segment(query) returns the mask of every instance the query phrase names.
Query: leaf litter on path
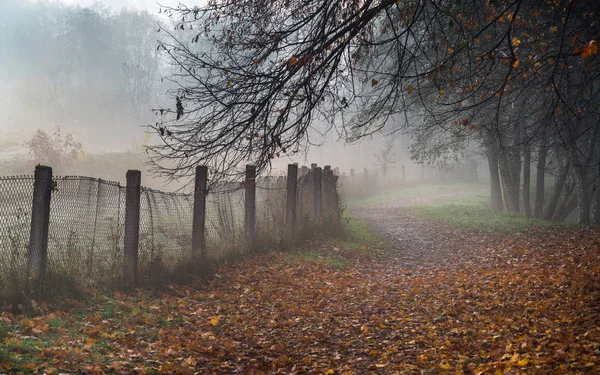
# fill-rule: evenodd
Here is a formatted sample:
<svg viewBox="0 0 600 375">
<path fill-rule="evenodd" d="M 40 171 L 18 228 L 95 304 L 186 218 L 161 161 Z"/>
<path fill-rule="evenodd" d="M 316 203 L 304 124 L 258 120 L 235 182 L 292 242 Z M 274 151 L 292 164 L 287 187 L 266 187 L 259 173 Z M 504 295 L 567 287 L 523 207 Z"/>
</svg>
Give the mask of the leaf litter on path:
<svg viewBox="0 0 600 375">
<path fill-rule="evenodd" d="M 364 374 L 533 374 L 598 373 L 600 366 L 600 234 L 597 229 L 584 230 L 568 228 L 533 230 L 508 237 L 489 236 L 417 221 L 401 221 L 407 232 L 424 238 L 425 243 L 414 240 L 399 241 L 397 250 L 377 255 L 330 246 L 315 247 L 325 257 L 332 252 L 349 260 L 343 269 L 291 254 L 269 253 L 222 267 L 209 285 L 175 286 L 162 293 L 139 292 L 129 295 L 116 294 L 71 309 L 53 310 L 41 303 L 36 316 L 16 316 L 4 312 L 1 317 L 0 371 L 54 373 L 127 373 Z"/>
</svg>

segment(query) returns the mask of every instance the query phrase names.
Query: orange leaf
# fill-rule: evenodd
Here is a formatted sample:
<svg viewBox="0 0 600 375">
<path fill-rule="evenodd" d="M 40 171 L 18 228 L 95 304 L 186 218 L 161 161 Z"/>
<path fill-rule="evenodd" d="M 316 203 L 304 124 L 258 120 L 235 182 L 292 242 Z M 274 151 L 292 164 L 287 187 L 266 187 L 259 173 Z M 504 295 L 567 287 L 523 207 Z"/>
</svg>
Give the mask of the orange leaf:
<svg viewBox="0 0 600 375">
<path fill-rule="evenodd" d="M 576 54 L 581 54 L 581 57 L 584 59 L 592 55 L 593 54 L 598 54 L 598 48 L 597 41 L 595 40 L 591 40 L 590 42 L 585 45 L 579 47 L 573 52 Z"/>
<path fill-rule="evenodd" d="M 290 61 L 289 61 L 291 65 L 293 65 L 297 63 L 297 58 L 294 56 L 293 55 L 290 59 Z"/>
<path fill-rule="evenodd" d="M 373 79 L 371 80 L 372 86 L 373 86 L 377 85 L 379 81 L 375 79 Z"/>
</svg>

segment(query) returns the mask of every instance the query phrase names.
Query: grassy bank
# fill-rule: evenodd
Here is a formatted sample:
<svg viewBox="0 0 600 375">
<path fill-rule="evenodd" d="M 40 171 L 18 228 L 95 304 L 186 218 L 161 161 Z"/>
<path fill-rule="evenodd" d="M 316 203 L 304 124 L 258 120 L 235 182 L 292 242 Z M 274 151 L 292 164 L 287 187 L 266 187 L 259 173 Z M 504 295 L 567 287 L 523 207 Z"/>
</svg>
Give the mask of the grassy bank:
<svg viewBox="0 0 600 375">
<path fill-rule="evenodd" d="M 381 191 L 367 197 L 353 198 L 347 200 L 346 205 L 347 209 L 350 210 L 357 208 L 380 205 L 392 202 L 399 201 L 425 199 L 429 197 L 452 194 L 459 194 L 471 191 L 485 191 L 488 187 L 484 184 L 475 184 L 460 183 L 456 184 L 439 184 L 417 185 L 407 185 Z"/>
<path fill-rule="evenodd" d="M 492 232 L 511 233 L 535 227 L 546 227 L 562 225 L 558 223 L 530 218 L 526 218 L 523 214 L 511 212 L 494 212 L 489 207 L 489 198 L 486 194 L 480 193 L 476 193 L 471 195 L 458 197 L 453 197 L 436 200 L 423 204 L 412 206 L 407 209 L 408 213 L 425 219 L 459 227 L 463 227 L 473 229 L 484 232 Z"/>
<path fill-rule="evenodd" d="M 369 197 L 352 199 L 347 202 L 348 211 L 358 208 L 381 206 L 394 202 L 402 202 L 402 212 L 417 217 L 443 224 L 473 229 L 483 232 L 490 232 L 511 233 L 535 227 L 549 227 L 563 224 L 530 218 L 526 218 L 523 214 L 511 212 L 495 212 L 490 209 L 489 187 L 483 184 L 450 184 L 446 185 L 432 184 L 433 185 L 410 186 L 400 187 L 379 192 Z"/>
</svg>

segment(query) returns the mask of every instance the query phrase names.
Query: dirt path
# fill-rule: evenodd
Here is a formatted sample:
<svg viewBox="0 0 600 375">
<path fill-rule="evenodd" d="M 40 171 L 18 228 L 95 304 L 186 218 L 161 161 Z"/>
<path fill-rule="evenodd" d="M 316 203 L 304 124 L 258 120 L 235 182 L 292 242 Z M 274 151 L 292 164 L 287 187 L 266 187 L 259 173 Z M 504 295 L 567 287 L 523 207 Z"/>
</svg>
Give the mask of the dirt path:
<svg viewBox="0 0 600 375">
<path fill-rule="evenodd" d="M 496 244 L 501 240 L 500 236 L 484 235 L 469 229 L 452 227 L 445 225 L 432 223 L 407 213 L 405 208 L 444 198 L 455 197 L 471 194 L 477 190 L 470 189 L 460 192 L 445 193 L 430 196 L 426 198 L 418 198 L 399 200 L 381 205 L 354 209 L 352 214 L 364 220 L 377 231 L 391 239 L 397 248 L 397 256 L 393 257 L 390 268 L 417 270 L 421 269 L 457 267 L 470 263 L 477 257 L 476 252 L 480 249 Z"/>
<path fill-rule="evenodd" d="M 402 209 L 417 202 L 401 201 L 381 207 L 360 209 L 353 212 L 396 242 L 396 253 L 365 252 L 319 242 L 310 245 L 317 258 L 306 258 L 304 253 L 264 253 L 219 268 L 209 285 L 172 286 L 162 292 L 150 293 L 141 289 L 135 293 L 98 296 L 98 300 L 66 310 L 49 310 L 41 303 L 34 317 L 0 313 L 0 372 L 14 373 L 157 374 L 311 374 L 355 375 L 368 374 L 532 374 L 599 373 L 600 357 L 600 234 L 596 229 L 583 232 L 566 228 L 520 234 L 497 246 L 502 239 L 435 224 L 405 215 Z M 348 266 L 332 267 L 321 259 L 345 257 Z"/>
</svg>

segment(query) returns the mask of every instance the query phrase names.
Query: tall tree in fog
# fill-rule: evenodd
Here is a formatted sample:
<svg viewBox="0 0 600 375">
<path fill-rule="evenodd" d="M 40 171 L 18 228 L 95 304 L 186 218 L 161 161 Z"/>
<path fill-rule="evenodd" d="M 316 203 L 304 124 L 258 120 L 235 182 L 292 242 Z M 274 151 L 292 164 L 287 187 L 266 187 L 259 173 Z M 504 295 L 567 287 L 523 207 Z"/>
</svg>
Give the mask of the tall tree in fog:
<svg viewBox="0 0 600 375">
<path fill-rule="evenodd" d="M 180 23 L 174 29 L 163 30 L 169 35 L 162 45 L 180 70 L 173 78 L 181 87 L 173 93 L 181 104 L 163 112 L 166 130 L 156 129 L 165 135 L 165 149 L 154 149 L 162 156 L 189 160 L 180 164 L 184 170 L 199 160 L 228 170 L 243 158 L 254 160 L 263 168 L 277 152 L 295 152 L 315 117 L 333 118 L 340 115 L 354 137 L 377 131 L 387 122 L 415 106 L 439 123 L 456 119 L 456 115 L 476 110 L 488 116 L 490 129 L 501 134 L 506 107 L 533 85 L 546 97 L 557 97 L 566 93 L 550 93 L 570 60 L 595 53 L 595 25 L 588 19 L 596 17 L 594 6 L 583 2 L 566 2 L 555 5 L 544 2 L 509 1 L 505 2 L 373 1 L 265 1 L 212 1 L 205 7 L 165 9 Z M 202 40 L 211 42 L 211 49 L 196 47 Z M 538 78 L 534 68 L 547 73 Z M 542 104 L 530 107 L 537 111 Z M 520 80 L 519 87 L 511 83 Z"/>
<path fill-rule="evenodd" d="M 117 13 L 98 3 L 91 7 L 68 6 L 58 2 L 5 0 L 0 3 L 0 49 L 2 65 L 0 89 L 10 92 L 7 108 L 13 115 L 20 128 L 48 127 L 54 124 L 68 126 L 76 136 L 87 131 L 95 135 L 110 134 L 117 126 L 128 125 L 131 133 L 140 131 L 140 125 L 149 120 L 151 113 L 150 109 L 160 103 L 162 87 L 160 81 L 162 75 L 161 52 L 157 50 L 157 18 L 146 12 L 123 10 Z M 81 132 L 72 130 L 81 127 Z"/>
<path fill-rule="evenodd" d="M 312 122 L 319 117 L 334 122 L 352 140 L 381 130 L 389 122 L 417 134 L 441 130 L 460 146 L 463 137 L 481 144 L 490 160 L 493 206 L 499 211 L 505 201 L 508 209 L 518 211 L 523 204 L 520 190 L 522 169 L 529 175 L 529 165 L 522 167 L 523 159 L 531 161 L 531 147 L 562 149 L 576 167 L 586 172 L 598 158 L 596 139 L 587 129 L 597 123 L 597 85 L 584 83 L 594 82 L 598 71 L 598 4 L 581 1 L 470 1 L 322 0 L 308 1 L 278 0 L 212 1 L 203 7 L 178 6 L 165 11 L 180 23 L 166 31 L 162 46 L 180 70 L 170 78 L 180 86 L 173 93 L 173 107 L 161 109 L 157 130 L 165 143 L 153 148 L 157 171 L 172 177 L 189 176 L 199 161 L 226 175 L 238 173 L 241 160 L 251 160 L 264 169 L 277 154 L 299 152 L 307 139 Z M 589 188 L 579 175 L 577 187 L 589 197 Z M 417 115 L 423 121 L 407 121 L 409 112 Z M 581 222 L 590 221 L 584 209 Z M 589 199 L 580 197 L 581 204 L 589 204 Z"/>
<path fill-rule="evenodd" d="M 157 23 L 153 16 L 146 12 L 134 12 L 123 10 L 114 19 L 114 27 L 116 31 L 116 45 L 121 57 L 121 69 L 123 73 L 122 85 L 124 93 L 130 106 L 130 112 L 134 120 L 139 123 L 145 118 L 147 118 L 151 108 L 150 103 L 157 103 L 157 95 L 159 87 L 159 77 L 161 73 L 161 67 L 160 52 L 157 48 Z"/>
</svg>

